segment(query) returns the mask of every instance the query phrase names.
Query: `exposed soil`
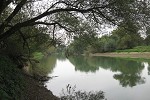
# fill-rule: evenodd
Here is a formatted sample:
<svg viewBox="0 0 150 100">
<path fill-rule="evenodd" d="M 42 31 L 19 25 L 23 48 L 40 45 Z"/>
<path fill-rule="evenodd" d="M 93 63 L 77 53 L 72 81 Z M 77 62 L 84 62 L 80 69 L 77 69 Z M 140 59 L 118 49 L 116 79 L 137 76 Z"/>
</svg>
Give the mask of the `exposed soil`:
<svg viewBox="0 0 150 100">
<path fill-rule="evenodd" d="M 103 56 L 114 57 L 118 57 L 131 58 L 143 58 L 150 59 L 150 52 L 129 52 L 131 53 L 126 52 L 122 52 L 118 53 L 114 52 L 115 53 L 100 53 L 90 54 L 90 56 Z"/>
<path fill-rule="evenodd" d="M 24 75 L 24 81 L 26 85 L 25 90 L 25 100 L 61 100 L 59 98 L 53 95 L 51 91 L 47 90 L 45 87 L 40 85 L 39 82 L 31 77 L 27 76 L 29 75 Z"/>
</svg>

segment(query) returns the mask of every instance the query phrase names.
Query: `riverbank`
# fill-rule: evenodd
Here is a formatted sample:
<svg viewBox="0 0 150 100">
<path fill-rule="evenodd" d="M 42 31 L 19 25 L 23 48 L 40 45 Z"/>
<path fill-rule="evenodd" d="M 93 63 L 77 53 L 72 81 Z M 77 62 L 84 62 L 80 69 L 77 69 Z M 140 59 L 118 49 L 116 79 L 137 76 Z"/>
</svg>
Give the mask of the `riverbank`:
<svg viewBox="0 0 150 100">
<path fill-rule="evenodd" d="M 30 75 L 26 74 L 23 70 L 18 68 L 16 64 L 14 64 L 12 60 L 8 57 L 4 56 L 0 56 L 0 100 L 59 100 L 59 98 L 58 98 L 52 94 L 52 92 L 48 90 L 42 85 L 38 82 L 40 81 L 36 79 Z"/>
<path fill-rule="evenodd" d="M 53 95 L 53 93 L 49 90 L 46 89 L 46 86 L 45 88 L 43 82 L 40 82 L 42 81 L 38 79 L 44 78 L 42 76 L 38 75 L 37 75 L 33 77 L 31 74 L 32 73 L 25 72 L 27 71 L 23 69 L 24 73 L 23 72 L 24 81 L 26 82 L 25 85 L 25 89 L 24 93 L 25 97 L 25 100 L 59 100 L 59 98 Z M 37 60 L 37 61 L 41 60 L 44 56 L 44 54 L 40 52 L 37 52 L 33 53 L 34 57 L 33 59 Z M 26 67 L 28 67 L 27 65 Z"/>
<path fill-rule="evenodd" d="M 90 56 L 100 56 L 113 57 L 117 57 L 130 58 L 141 58 L 150 59 L 150 52 L 113 52 L 111 53 L 100 53 L 90 54 Z"/>
<path fill-rule="evenodd" d="M 24 74 L 23 77 L 24 77 L 25 87 L 25 91 L 24 92 L 25 96 L 25 100 L 59 100 L 59 98 L 58 98 L 52 94 L 52 92 L 48 90 L 42 85 L 40 85 L 38 80 L 36 80 L 29 76 Z"/>
</svg>

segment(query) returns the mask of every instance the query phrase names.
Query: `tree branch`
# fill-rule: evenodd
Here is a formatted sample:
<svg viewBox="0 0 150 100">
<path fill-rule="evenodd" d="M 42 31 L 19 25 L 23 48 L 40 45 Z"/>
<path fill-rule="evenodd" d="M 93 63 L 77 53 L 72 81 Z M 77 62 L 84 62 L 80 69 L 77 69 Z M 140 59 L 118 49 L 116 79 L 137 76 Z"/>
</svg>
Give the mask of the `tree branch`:
<svg viewBox="0 0 150 100">
<path fill-rule="evenodd" d="M 7 31 L 4 33 L 0 35 L 0 41 L 8 37 L 14 33 L 19 29 L 23 27 L 25 27 L 38 24 L 52 25 L 56 24 L 60 27 L 65 29 L 65 30 L 69 32 L 74 32 L 69 30 L 66 28 L 66 27 L 57 22 L 51 23 L 47 24 L 49 23 L 37 22 L 36 21 L 48 15 L 50 15 L 61 12 L 73 12 L 71 11 L 79 12 L 84 14 L 85 13 L 92 13 L 93 10 L 103 9 L 107 6 L 110 4 L 103 6 L 93 7 L 85 9 L 69 8 L 58 8 L 57 10 L 57 8 L 53 10 L 47 12 L 47 11 L 33 18 L 21 23 L 18 23 L 11 28 Z M 27 0 L 23 0 L 20 2 L 23 2 L 19 5 L 18 6 L 17 8 L 16 6 L 16 12 L 15 10 L 13 14 L 12 12 L 11 18 L 10 16 L 7 20 L 9 22 L 15 15 Z M 0 30 L 3 30 L 5 28 L 0 28 Z M 100 13 L 96 12 L 94 12 L 98 14 Z M 2 32 L 0 31 L 0 32 L 1 34 Z M 105 15 L 104 17 L 106 17 Z M 103 14 L 102 15 L 103 17 Z"/>
<path fill-rule="evenodd" d="M 69 32 L 75 32 L 73 31 L 70 29 L 69 29 L 66 27 L 62 25 L 58 22 L 56 21 L 52 23 L 40 22 L 39 21 L 37 22 L 31 23 L 30 26 L 35 25 L 40 25 L 38 24 L 47 25 L 57 25 L 61 28 L 62 28 Z"/>
<path fill-rule="evenodd" d="M 25 43 L 28 49 L 28 53 L 30 57 L 30 48 L 28 43 L 24 35 L 21 31 L 22 30 L 18 30 L 18 31 L 24 42 L 23 45 L 23 49 L 25 47 Z"/>
<path fill-rule="evenodd" d="M 55 40 L 55 29 L 56 25 L 54 23 L 53 32 L 53 40 Z"/>
<path fill-rule="evenodd" d="M 93 11 L 95 10 L 92 11 L 99 14 L 99 16 L 101 16 L 107 20 L 108 21 L 115 25 L 117 25 L 117 23 L 113 22 L 115 21 L 102 13 L 104 12 L 101 12 L 98 8 L 97 11 Z"/>
<path fill-rule="evenodd" d="M 0 16 L 4 10 L 12 1 L 13 0 L 6 0 L 8 1 L 4 0 L 0 0 Z"/>
<path fill-rule="evenodd" d="M 4 33 L 3 32 L 5 28 L 5 24 L 6 26 L 13 18 L 20 10 L 24 4 L 25 4 L 27 0 L 22 0 L 16 7 L 14 10 L 9 16 L 0 26 L 0 33 Z"/>
</svg>

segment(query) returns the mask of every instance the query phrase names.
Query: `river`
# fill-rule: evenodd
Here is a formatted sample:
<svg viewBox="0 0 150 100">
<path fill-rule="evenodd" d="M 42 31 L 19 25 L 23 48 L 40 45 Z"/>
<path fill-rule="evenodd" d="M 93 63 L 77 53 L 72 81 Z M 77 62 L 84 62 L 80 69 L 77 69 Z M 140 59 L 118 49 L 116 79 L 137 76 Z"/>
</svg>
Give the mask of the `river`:
<svg viewBox="0 0 150 100">
<path fill-rule="evenodd" d="M 65 90 L 67 85 L 70 84 L 73 88 L 75 85 L 76 89 L 76 90 L 87 91 L 87 92 L 92 91 L 103 91 L 105 96 L 108 100 L 150 100 L 150 95 L 149 97 L 150 89 L 150 65 L 149 67 L 150 61 L 148 60 L 135 59 L 104 57 L 85 57 L 81 56 L 75 57 L 69 57 L 68 59 L 64 57 L 57 56 L 51 56 L 41 61 L 42 62 L 40 66 L 43 66 L 36 70 L 46 75 L 51 77 L 53 76 L 54 77 L 44 84 L 48 87 L 46 88 L 52 91 L 54 95 L 59 96 L 62 94 L 63 89 Z"/>
</svg>

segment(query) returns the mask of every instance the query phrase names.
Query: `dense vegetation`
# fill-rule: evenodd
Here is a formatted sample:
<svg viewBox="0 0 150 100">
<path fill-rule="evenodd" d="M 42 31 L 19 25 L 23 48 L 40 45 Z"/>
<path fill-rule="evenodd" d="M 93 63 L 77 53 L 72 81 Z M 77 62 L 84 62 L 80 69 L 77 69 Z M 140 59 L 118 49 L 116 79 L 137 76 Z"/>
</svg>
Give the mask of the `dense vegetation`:
<svg viewBox="0 0 150 100">
<path fill-rule="evenodd" d="M 134 28 L 136 27 L 132 25 L 132 26 L 128 24 L 127 27 L 131 27 L 130 28 L 126 29 L 123 27 L 119 27 L 114 30 L 109 34 L 104 35 L 100 37 L 99 37 L 96 35 L 92 34 L 93 36 L 86 37 L 88 36 L 84 35 L 81 35 L 77 37 L 75 35 L 74 40 L 68 47 L 68 51 L 67 52 L 71 54 L 85 54 L 94 53 L 98 53 L 103 52 L 101 53 L 108 52 L 115 52 L 113 51 L 122 52 L 126 51 L 133 52 L 149 52 L 149 33 L 146 32 L 146 38 L 142 37 L 143 34 L 138 33 L 138 28 Z"/>
<path fill-rule="evenodd" d="M 22 75 L 20 71 L 18 70 L 20 69 L 17 69 L 15 64 L 7 57 L 0 56 L 0 99 L 3 100 L 21 100 L 23 97 L 22 93 L 23 95 L 24 85 L 25 83 L 23 81 Z"/>
<path fill-rule="evenodd" d="M 150 46 L 137 46 L 131 49 L 119 50 L 115 51 L 118 52 L 150 52 Z"/>
<path fill-rule="evenodd" d="M 149 37 L 150 39 L 149 30 L 149 13 L 149 0 L 123 0 L 125 1 L 117 0 L 46 0 L 1 0 L 0 3 L 0 56 L 5 59 L 0 59 L 0 67 L 2 74 L 0 72 L 0 92 L 2 93 L 2 97 L 18 99 L 18 91 L 22 87 L 17 84 L 21 84 L 17 76 L 19 76 L 18 73 L 14 73 L 16 68 L 20 68 L 31 65 L 36 62 L 44 56 L 50 54 L 55 51 L 54 47 L 60 47 L 65 48 L 61 45 L 63 41 L 71 39 L 73 41 L 68 47 L 62 50 L 66 50 L 66 54 L 79 54 L 93 52 L 91 53 L 100 52 L 107 52 L 114 51 L 117 49 L 129 49 L 139 45 L 149 45 Z M 102 26 L 117 26 L 117 29 L 109 36 L 104 36 L 98 39 L 98 33 L 102 28 Z M 147 36 L 144 40 L 139 36 L 139 31 L 145 31 Z M 12 86 L 10 89 L 14 90 L 14 91 L 9 91 L 8 86 Z M 13 78 L 19 81 L 12 81 Z M 4 76 L 8 75 L 4 80 Z M 14 89 L 19 89 L 15 91 Z"/>
</svg>

